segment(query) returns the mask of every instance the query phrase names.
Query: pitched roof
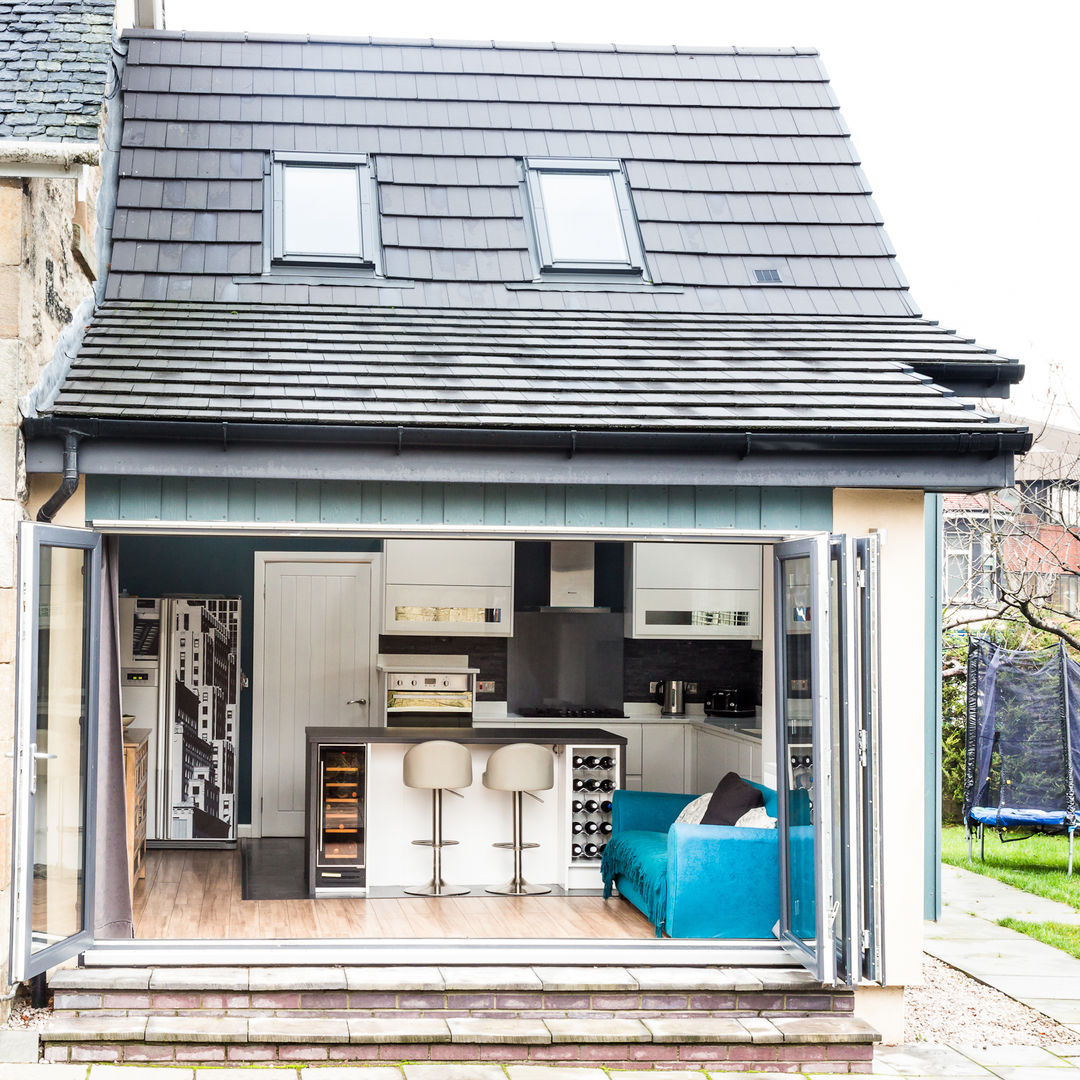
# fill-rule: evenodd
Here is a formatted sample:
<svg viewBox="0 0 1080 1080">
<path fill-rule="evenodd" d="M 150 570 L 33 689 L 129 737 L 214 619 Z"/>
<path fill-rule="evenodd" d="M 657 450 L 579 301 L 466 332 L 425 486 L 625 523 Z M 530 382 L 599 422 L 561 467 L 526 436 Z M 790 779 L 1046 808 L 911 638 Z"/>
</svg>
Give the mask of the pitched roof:
<svg viewBox="0 0 1080 1080">
<path fill-rule="evenodd" d="M 0 5 L 0 136 L 21 139 L 72 139 L 96 141 L 106 88 L 111 52 L 115 0 L 25 0 Z"/>
<path fill-rule="evenodd" d="M 110 302 L 99 310 L 57 399 L 46 412 L 55 416 L 206 421 L 725 432 L 817 430 L 859 432 L 988 430 L 992 423 L 912 368 L 919 362 L 984 356 L 985 350 L 926 321 L 908 318 L 813 318 L 607 312 L 535 312 L 292 305 L 287 306 Z"/>
<path fill-rule="evenodd" d="M 124 125 L 109 297 L 127 299 L 517 308 L 894 316 L 913 314 L 914 307 L 819 59 L 812 51 L 708 49 L 444 42 L 345 41 L 131 31 L 124 77 Z M 344 278 L 263 273 L 263 177 L 269 151 L 365 152 L 375 157 L 386 280 L 362 288 Z M 522 157 L 621 158 L 627 172 L 652 280 L 664 288 L 570 290 L 534 285 L 521 183 Z M 781 284 L 758 284 L 754 269 L 778 268 Z"/>
</svg>

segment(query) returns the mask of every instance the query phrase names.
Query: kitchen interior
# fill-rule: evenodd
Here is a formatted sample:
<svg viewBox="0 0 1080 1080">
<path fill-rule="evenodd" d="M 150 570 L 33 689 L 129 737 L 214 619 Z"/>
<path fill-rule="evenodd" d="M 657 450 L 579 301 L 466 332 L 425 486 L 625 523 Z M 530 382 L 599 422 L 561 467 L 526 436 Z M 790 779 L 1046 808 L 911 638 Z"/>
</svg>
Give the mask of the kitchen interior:
<svg viewBox="0 0 1080 1080">
<path fill-rule="evenodd" d="M 306 811 L 303 836 L 249 838 L 252 722 L 243 712 L 251 691 L 244 622 L 254 616 L 241 595 L 120 595 L 125 751 L 136 808 L 128 827 L 136 913 L 164 905 L 171 888 L 173 915 L 137 936 L 201 936 L 199 916 L 174 917 L 186 889 L 206 907 L 206 883 L 238 870 L 244 900 L 314 902 L 326 897 L 354 900 L 348 936 L 390 933 L 381 901 L 396 901 L 399 932 L 408 896 L 435 897 L 436 906 L 466 911 L 457 896 L 484 898 L 491 924 L 511 936 L 505 907 L 578 899 L 591 917 L 562 920 L 580 936 L 650 936 L 628 904 L 601 900 L 600 864 L 611 827 L 612 795 L 617 788 L 694 793 L 710 792 L 727 771 L 770 783 L 771 716 L 766 716 L 763 757 L 763 635 L 771 634 L 771 615 L 762 608 L 764 547 L 760 543 L 392 539 L 379 543 L 381 619 L 367 696 L 362 687 L 339 716 L 306 716 L 306 744 L 289 748 Z M 425 747 L 449 742 L 465 749 L 459 780 L 409 781 L 409 771 Z M 541 779 L 496 782 L 498 751 L 530 743 Z M 281 923 L 276 936 L 330 936 L 304 915 Z M 208 936 L 267 936 L 268 919 L 244 935 L 241 927 Z M 453 918 L 438 918 L 439 935 L 454 936 Z M 198 586 L 200 560 L 193 560 L 185 585 Z"/>
</svg>

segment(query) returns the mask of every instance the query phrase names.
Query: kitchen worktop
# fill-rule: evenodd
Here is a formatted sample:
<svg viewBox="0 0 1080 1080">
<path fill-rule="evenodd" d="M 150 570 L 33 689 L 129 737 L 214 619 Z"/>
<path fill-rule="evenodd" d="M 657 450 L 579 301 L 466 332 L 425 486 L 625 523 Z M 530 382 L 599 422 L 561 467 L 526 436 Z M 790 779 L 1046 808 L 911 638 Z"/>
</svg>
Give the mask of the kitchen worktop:
<svg viewBox="0 0 1080 1080">
<path fill-rule="evenodd" d="M 307 727 L 307 742 L 334 743 L 415 743 L 437 740 L 474 744 L 505 744 L 521 742 L 553 745 L 598 743 L 625 746 L 627 741 L 626 737 L 600 728 L 532 727 L 482 727 Z"/>
</svg>

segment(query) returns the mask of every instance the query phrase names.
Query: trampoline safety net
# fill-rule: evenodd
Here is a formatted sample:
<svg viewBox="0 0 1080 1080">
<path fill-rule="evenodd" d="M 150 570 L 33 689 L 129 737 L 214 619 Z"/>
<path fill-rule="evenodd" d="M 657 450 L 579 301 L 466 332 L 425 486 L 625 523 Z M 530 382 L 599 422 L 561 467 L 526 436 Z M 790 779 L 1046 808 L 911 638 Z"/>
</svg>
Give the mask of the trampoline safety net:
<svg viewBox="0 0 1080 1080">
<path fill-rule="evenodd" d="M 1008 650 L 982 638 L 972 638 L 969 645 L 967 690 L 964 807 L 964 821 L 997 828 L 1075 829 L 1080 777 L 1080 664 L 1068 657 L 1064 645 L 1035 651 Z"/>
</svg>

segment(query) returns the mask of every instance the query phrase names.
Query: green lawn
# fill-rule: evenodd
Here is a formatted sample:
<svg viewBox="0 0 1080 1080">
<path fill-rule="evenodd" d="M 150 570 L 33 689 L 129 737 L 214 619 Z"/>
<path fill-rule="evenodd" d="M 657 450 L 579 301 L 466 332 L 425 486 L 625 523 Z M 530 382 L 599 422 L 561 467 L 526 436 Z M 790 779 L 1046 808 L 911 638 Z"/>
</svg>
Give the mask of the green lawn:
<svg viewBox="0 0 1080 1080">
<path fill-rule="evenodd" d="M 1035 923 L 1009 918 L 999 919 L 997 924 L 1025 934 L 1080 959 L 1080 927 L 1057 923 Z"/>
<path fill-rule="evenodd" d="M 1068 843 L 1065 836 L 1037 836 L 1021 842 L 1003 844 L 995 831 L 986 830 L 985 844 L 986 860 L 980 860 L 978 838 L 973 839 L 973 860 L 968 862 L 967 845 L 962 826 L 943 825 L 942 830 L 942 862 L 986 875 L 1035 895 L 1062 902 L 1080 911 L 1080 838 L 1075 845 L 1076 861 L 1072 878 L 1067 875 Z"/>
</svg>

